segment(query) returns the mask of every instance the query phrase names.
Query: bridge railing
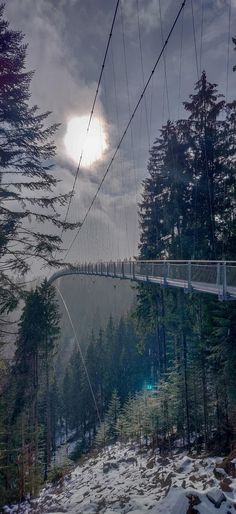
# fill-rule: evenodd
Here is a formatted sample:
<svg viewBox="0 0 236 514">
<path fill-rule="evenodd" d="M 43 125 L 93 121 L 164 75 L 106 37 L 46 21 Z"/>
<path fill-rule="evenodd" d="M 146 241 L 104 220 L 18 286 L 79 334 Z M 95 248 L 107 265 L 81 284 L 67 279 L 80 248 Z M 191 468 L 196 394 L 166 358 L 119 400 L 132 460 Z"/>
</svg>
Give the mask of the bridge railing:
<svg viewBox="0 0 236 514">
<path fill-rule="evenodd" d="M 136 261 L 126 260 L 114 262 L 113 261 L 105 262 L 79 264 L 77 267 L 78 273 L 117 277 L 120 278 L 127 278 L 140 281 L 149 281 L 154 283 L 158 283 L 163 286 L 170 286 L 181 287 L 190 292 L 194 290 L 217 294 L 220 298 L 225 299 L 236 296 L 236 261 L 174 261 L 169 260 L 153 261 Z"/>
</svg>

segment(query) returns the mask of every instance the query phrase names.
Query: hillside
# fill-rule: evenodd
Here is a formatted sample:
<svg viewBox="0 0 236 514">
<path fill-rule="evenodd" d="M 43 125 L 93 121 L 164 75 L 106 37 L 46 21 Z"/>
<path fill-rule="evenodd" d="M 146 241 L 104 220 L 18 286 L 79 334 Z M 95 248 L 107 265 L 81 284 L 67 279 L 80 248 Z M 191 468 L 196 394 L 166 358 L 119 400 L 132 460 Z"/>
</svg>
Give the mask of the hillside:
<svg viewBox="0 0 236 514">
<path fill-rule="evenodd" d="M 173 456 L 163 457 L 158 454 L 136 446 L 117 443 L 98 454 L 95 453 L 65 477 L 64 481 L 60 480 L 56 485 L 47 485 L 42 491 L 38 499 L 16 506 L 4 508 L 5 514 L 12 514 L 16 511 L 20 514 L 59 514 L 63 513 L 74 514 L 129 514 L 142 514 L 147 512 L 155 514 L 230 514 L 235 510 L 236 502 L 236 479 L 228 475 L 229 470 L 234 474 L 234 459 L 226 461 L 218 457 L 205 457 L 191 458 L 181 451 L 176 450 Z"/>
</svg>

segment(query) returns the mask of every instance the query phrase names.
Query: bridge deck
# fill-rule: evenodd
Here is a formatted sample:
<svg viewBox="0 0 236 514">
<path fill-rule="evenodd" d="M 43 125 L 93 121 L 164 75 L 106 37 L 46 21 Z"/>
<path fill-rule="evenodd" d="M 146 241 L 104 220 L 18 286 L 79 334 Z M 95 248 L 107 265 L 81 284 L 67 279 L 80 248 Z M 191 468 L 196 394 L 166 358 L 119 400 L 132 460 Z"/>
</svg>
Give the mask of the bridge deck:
<svg viewBox="0 0 236 514">
<path fill-rule="evenodd" d="M 50 280 L 51 283 L 58 278 L 64 276 L 77 274 L 103 276 L 122 279 L 126 279 L 139 282 L 148 282 L 166 287 L 175 287 L 183 289 L 187 292 L 192 293 L 197 292 L 218 295 L 219 299 L 224 300 L 236 300 L 236 262 L 211 261 L 127 261 L 90 263 L 80 264 L 78 266 L 70 267 L 55 273 Z"/>
</svg>

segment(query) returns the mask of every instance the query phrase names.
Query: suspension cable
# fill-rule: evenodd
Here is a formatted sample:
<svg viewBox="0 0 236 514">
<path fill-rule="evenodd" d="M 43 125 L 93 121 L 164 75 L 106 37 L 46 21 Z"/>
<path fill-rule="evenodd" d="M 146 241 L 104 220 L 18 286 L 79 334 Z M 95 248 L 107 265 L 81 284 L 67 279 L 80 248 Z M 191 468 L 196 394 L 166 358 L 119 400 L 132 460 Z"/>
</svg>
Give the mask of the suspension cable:
<svg viewBox="0 0 236 514">
<path fill-rule="evenodd" d="M 141 35 L 140 23 L 139 4 L 139 0 L 136 0 L 137 17 L 138 29 L 139 46 L 140 54 L 141 71 L 142 75 L 142 87 L 144 88 L 145 83 L 144 76 L 143 56 L 142 44 Z M 147 137 L 149 149 L 150 151 L 150 136 L 148 118 L 147 106 L 146 95 L 144 98 L 145 115 L 146 119 L 146 123 Z"/>
<path fill-rule="evenodd" d="M 59 294 L 62 301 L 67 314 L 69 320 L 76 340 L 78 345 L 79 351 L 83 365 L 84 369 L 87 379 L 91 394 L 98 417 L 100 423 L 101 425 L 101 419 L 99 411 L 98 406 L 93 389 L 89 375 L 86 364 L 80 344 L 78 339 L 70 313 L 68 307 L 62 294 L 58 287 L 54 285 L 55 288 Z"/>
<path fill-rule="evenodd" d="M 193 4 L 193 0 L 191 0 L 191 8 L 192 20 L 193 34 L 194 42 L 195 56 L 196 66 L 197 76 L 197 80 L 199 80 L 199 69 L 198 58 L 197 51 L 196 34 L 195 24 L 194 13 Z"/>
<path fill-rule="evenodd" d="M 202 0 L 201 5 L 201 27 L 200 44 L 200 54 L 199 63 L 200 73 L 202 73 L 202 57 L 203 45 L 203 41 L 204 23 L 204 0 Z"/>
<path fill-rule="evenodd" d="M 226 103 L 228 99 L 229 78 L 229 64 L 230 46 L 230 38 L 231 20 L 231 0 L 229 0 L 229 4 L 228 19 L 228 31 L 227 50 L 227 55 L 226 74 Z"/>
<path fill-rule="evenodd" d="M 85 140 L 87 136 L 89 131 L 97 99 L 104 70 L 108 52 L 113 32 L 113 30 L 119 6 L 120 0 L 117 0 L 115 11 L 113 17 L 110 31 L 106 47 L 104 56 L 100 73 L 94 98 L 86 131 Z M 69 200 L 65 217 L 64 222 L 66 222 L 68 217 L 73 195 L 74 195 L 75 187 L 80 169 L 84 151 L 84 145 L 79 158 L 79 163 L 77 167 L 75 176 Z M 62 228 L 62 235 L 64 231 Z"/>
<path fill-rule="evenodd" d="M 91 202 L 81 223 L 67 251 L 65 257 L 66 258 L 80 233 L 87 218 L 93 206 L 95 201 L 108 174 L 118 152 L 129 128 L 141 103 L 144 96 L 153 76 L 160 61 L 163 55 L 165 49 L 173 32 L 182 11 L 185 6 L 187 0 L 183 0 L 183 1 L 174 20 L 165 42 L 164 43 L 157 59 L 144 87 L 136 105 L 123 133 L 117 146 L 110 161 L 94 195 Z"/>
<path fill-rule="evenodd" d="M 164 73 L 165 85 L 166 93 L 167 109 L 168 117 L 169 121 L 171 117 L 170 114 L 170 109 L 169 94 L 168 81 L 167 74 L 166 57 L 165 52 L 163 52 L 163 57 Z M 161 41 L 163 46 L 164 40 L 163 25 L 162 21 L 162 17 L 161 4 L 160 0 L 159 1 L 159 14 L 161 33 Z"/>
</svg>

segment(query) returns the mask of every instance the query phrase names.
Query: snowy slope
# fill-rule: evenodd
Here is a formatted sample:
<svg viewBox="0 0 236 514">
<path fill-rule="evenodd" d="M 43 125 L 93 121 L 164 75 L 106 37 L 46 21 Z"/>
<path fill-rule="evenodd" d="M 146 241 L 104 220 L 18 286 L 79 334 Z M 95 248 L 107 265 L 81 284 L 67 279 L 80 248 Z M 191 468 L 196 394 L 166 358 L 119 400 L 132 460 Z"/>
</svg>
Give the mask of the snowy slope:
<svg viewBox="0 0 236 514">
<path fill-rule="evenodd" d="M 235 511 L 236 501 L 236 480 L 227 476 L 224 470 L 220 467 L 222 459 L 218 458 L 193 459 L 183 454 L 176 454 L 171 458 L 164 458 L 152 453 L 142 451 L 134 447 L 118 443 L 102 452 L 96 458 L 90 458 L 82 465 L 77 467 L 63 482 L 53 486 L 49 485 L 43 489 L 38 499 L 31 502 L 26 502 L 20 506 L 6 507 L 4 511 L 8 514 L 15 512 L 22 514 L 36 513 L 60 514 L 64 512 L 71 514 L 108 514 L 123 513 L 142 514 L 148 512 L 152 514 L 195 514 L 229 514 Z"/>
</svg>

